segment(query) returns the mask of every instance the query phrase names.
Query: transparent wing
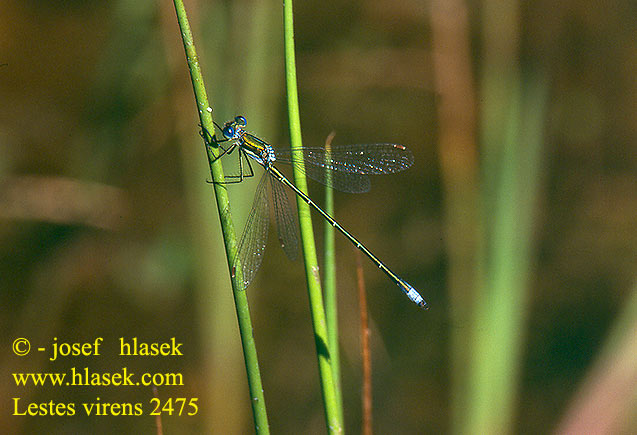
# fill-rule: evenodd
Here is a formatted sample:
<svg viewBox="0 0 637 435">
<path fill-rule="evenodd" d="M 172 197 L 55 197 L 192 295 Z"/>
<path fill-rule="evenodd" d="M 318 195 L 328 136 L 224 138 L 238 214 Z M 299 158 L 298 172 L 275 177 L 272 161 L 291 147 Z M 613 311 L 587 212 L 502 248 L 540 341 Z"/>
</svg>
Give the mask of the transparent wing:
<svg viewBox="0 0 637 435">
<path fill-rule="evenodd" d="M 295 260 L 298 252 L 298 245 L 297 226 L 294 213 L 289 202 L 289 198 L 283 185 L 278 181 L 274 177 L 270 176 L 271 191 L 272 195 L 272 200 L 277 227 L 278 239 L 287 256 L 291 260 Z"/>
<path fill-rule="evenodd" d="M 247 220 L 237 251 L 237 256 L 242 267 L 244 288 L 247 288 L 252 281 L 262 262 L 267 241 L 269 214 L 267 192 L 266 188 L 268 175 L 265 172 L 258 185 L 255 196 L 252 208 Z M 233 263 L 233 270 L 238 267 L 236 259 Z"/>
<path fill-rule="evenodd" d="M 368 192 L 371 188 L 371 183 L 369 177 L 363 174 L 352 173 L 337 171 L 327 167 L 323 167 L 307 163 L 304 165 L 298 162 L 293 162 L 292 165 L 300 168 L 302 172 L 312 179 L 322 184 L 330 187 L 342 192 L 351 193 L 361 193 Z"/>
<path fill-rule="evenodd" d="M 316 181 L 341 191 L 355 193 L 368 191 L 370 187 L 370 182 L 367 175 L 374 175 L 394 173 L 407 169 L 413 164 L 414 158 L 410 150 L 401 145 L 386 143 L 377 144 L 362 144 L 333 146 L 328 155 L 326 149 L 322 147 L 301 147 L 305 166 L 304 170 L 305 174 Z M 292 149 L 281 148 L 276 150 L 277 161 L 298 166 L 300 162 L 292 155 Z"/>
</svg>

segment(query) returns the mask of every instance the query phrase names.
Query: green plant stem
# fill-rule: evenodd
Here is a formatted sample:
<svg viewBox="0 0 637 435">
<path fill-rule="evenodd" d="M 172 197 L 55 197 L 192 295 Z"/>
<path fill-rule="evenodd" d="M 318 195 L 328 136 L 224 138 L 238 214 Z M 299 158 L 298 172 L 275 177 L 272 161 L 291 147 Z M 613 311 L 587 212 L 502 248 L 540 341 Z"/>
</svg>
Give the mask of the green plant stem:
<svg viewBox="0 0 637 435">
<path fill-rule="evenodd" d="M 325 220 L 324 225 L 324 271 L 323 275 L 324 283 L 325 304 L 329 346 L 332 365 L 332 371 L 334 379 L 337 396 L 337 407 L 339 414 L 339 419 L 343 422 L 342 393 L 340 375 L 340 358 L 338 332 L 338 320 L 336 275 L 335 252 L 335 227 Z M 325 188 L 325 200 L 324 209 L 329 215 L 334 216 L 334 200 L 333 189 L 327 186 Z M 330 156 L 331 143 L 335 134 L 333 131 L 326 140 L 326 156 L 325 160 L 329 162 Z M 331 179 L 331 172 L 326 170 L 326 184 L 329 184 Z"/>
<path fill-rule="evenodd" d="M 223 185 L 224 177 L 222 165 L 216 158 L 217 150 L 211 146 L 207 146 L 207 155 L 209 160 L 214 190 L 221 223 L 226 252 L 227 261 L 230 272 L 235 303 L 246 368 L 256 434 L 269 434 L 269 428 L 261 379 L 246 294 L 243 284 L 243 279 L 240 265 L 236 265 L 236 269 L 233 274 L 233 260 L 236 256 L 238 243 L 230 212 L 229 201 L 227 191 Z M 174 0 L 175 7 L 190 73 L 198 111 L 201 124 L 204 129 L 211 133 L 215 131 L 212 115 L 192 35 L 183 2 L 179 0 Z"/>
<path fill-rule="evenodd" d="M 321 388 L 327 428 L 329 433 L 343 433 L 342 421 L 339 417 L 337 394 L 331 364 L 329 339 L 328 338 L 324 306 L 320 282 L 318 265 L 309 206 L 297 196 L 297 204 L 310 306 L 313 327 L 317 352 Z M 292 0 L 284 0 L 284 37 L 287 96 L 291 146 L 297 150 L 302 146 L 296 74 L 293 22 L 293 7 Z M 306 194 L 308 190 L 303 168 L 298 165 L 294 165 L 294 178 L 296 186 Z M 302 152 L 295 157 L 302 162 Z"/>
<path fill-rule="evenodd" d="M 508 433 L 512 431 L 528 307 L 528 285 L 533 258 L 533 225 L 537 195 L 541 178 L 541 162 L 546 102 L 548 93 L 544 77 L 516 74 L 517 68 L 500 69 L 497 63 L 485 67 L 483 109 L 484 178 L 482 191 L 483 211 L 483 226 L 486 236 L 481 255 L 481 277 L 474 324 L 469 403 L 466 410 L 467 422 L 464 433 Z M 497 20 L 502 20 L 502 16 L 497 14 Z"/>
</svg>

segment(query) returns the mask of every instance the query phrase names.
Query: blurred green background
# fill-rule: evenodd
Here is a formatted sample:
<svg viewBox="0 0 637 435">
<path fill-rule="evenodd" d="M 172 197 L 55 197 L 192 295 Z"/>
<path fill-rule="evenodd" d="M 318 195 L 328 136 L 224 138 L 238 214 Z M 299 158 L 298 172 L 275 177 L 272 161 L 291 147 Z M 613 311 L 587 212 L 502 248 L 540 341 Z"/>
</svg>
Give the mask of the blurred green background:
<svg viewBox="0 0 637 435">
<path fill-rule="evenodd" d="M 568 0 L 561 2 L 347 1 L 295 2 L 295 23 L 301 118 L 305 145 L 320 145 L 333 129 L 336 143 L 395 142 L 408 146 L 416 156 L 411 170 L 388 177 L 374 177 L 370 194 L 336 194 L 336 218 L 425 296 L 432 309 L 422 313 L 368 262 L 365 268 L 372 333 L 374 427 L 377 433 L 583 433 L 634 433 L 637 429 L 637 339 L 637 24 L 637 4 L 628 0 L 607 3 Z M 10 373 L 56 371 L 87 366 L 96 371 L 181 372 L 185 386 L 159 387 L 159 397 L 199 397 L 199 413 L 193 417 L 162 417 L 165 433 L 249 433 L 253 431 L 248 392 L 219 225 L 190 82 L 172 2 L 140 0 L 51 2 L 4 0 L 0 12 L 0 154 L 0 316 L 4 347 L 0 357 L 1 433 L 156 433 L 153 417 L 13 417 L 14 396 L 24 402 L 143 402 L 147 411 L 151 387 L 17 387 Z M 186 2 L 216 122 L 244 113 L 250 131 L 275 144 L 287 144 L 281 1 Z M 263 266 L 248 292 L 272 433 L 325 433 L 302 263 L 290 264 L 271 235 Z M 340 335 L 346 431 L 361 431 L 361 363 L 353 249 L 337 235 Z M 100 357 L 67 357 L 53 362 L 37 351 L 19 359 L 10 349 L 16 337 L 28 337 L 34 347 L 60 342 L 106 340 Z M 117 355 L 119 336 L 160 343 L 174 337 L 183 344 L 183 357 L 124 358 Z M 229 187 L 236 226 L 241 228 L 251 206 L 254 184 Z M 312 197 L 323 198 L 322 185 L 310 184 Z M 318 241 L 321 221 L 315 216 Z"/>
</svg>

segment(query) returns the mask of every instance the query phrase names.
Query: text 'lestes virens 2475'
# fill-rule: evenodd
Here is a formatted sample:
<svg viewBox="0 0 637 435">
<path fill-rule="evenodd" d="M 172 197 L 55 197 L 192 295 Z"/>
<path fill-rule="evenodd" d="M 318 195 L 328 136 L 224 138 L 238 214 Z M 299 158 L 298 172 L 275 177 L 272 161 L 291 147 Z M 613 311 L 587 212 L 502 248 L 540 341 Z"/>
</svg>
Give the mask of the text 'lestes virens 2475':
<svg viewBox="0 0 637 435">
<path fill-rule="evenodd" d="M 225 177 L 237 182 L 253 175 L 250 160 L 254 160 L 265 169 L 256 191 L 254 202 L 239 244 L 237 258 L 233 262 L 233 271 L 238 263 L 242 267 L 244 287 L 248 287 L 261 264 L 267 239 L 269 215 L 267 191 L 270 187 L 279 240 L 288 258 L 295 260 L 298 248 L 297 227 L 283 185 L 287 186 L 345 236 L 397 285 L 411 301 L 424 308 L 428 308 L 426 301 L 413 287 L 393 272 L 358 240 L 290 181 L 274 165 L 276 161 L 300 166 L 308 177 L 340 191 L 354 193 L 365 192 L 370 189 L 369 175 L 394 173 L 409 168 L 413 162 L 413 154 L 402 145 L 388 143 L 335 146 L 328 150 L 322 147 L 302 147 L 298 159 L 290 149 L 278 149 L 244 130 L 248 121 L 242 116 L 237 116 L 220 127 L 224 138 L 220 140 L 213 139 L 222 150 L 217 159 L 238 149 L 240 175 Z M 223 148 L 221 142 L 230 142 L 230 146 Z M 247 173 L 244 174 L 244 159 L 247 164 Z"/>
</svg>

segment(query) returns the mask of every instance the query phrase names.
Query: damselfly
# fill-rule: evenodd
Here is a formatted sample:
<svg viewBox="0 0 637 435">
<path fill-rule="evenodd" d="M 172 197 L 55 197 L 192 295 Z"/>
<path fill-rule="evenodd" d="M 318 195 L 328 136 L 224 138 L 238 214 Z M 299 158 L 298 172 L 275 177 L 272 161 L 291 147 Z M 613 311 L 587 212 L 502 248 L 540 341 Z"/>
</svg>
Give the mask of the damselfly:
<svg viewBox="0 0 637 435">
<path fill-rule="evenodd" d="M 234 261 L 233 271 L 241 264 L 245 289 L 250 284 L 261 264 L 267 239 L 269 217 L 267 191 L 269 186 L 271 193 L 279 240 L 287 256 L 292 260 L 297 256 L 298 240 L 296 225 L 283 185 L 287 186 L 306 203 L 312 207 L 345 236 L 397 285 L 415 304 L 428 309 L 426 301 L 413 287 L 393 272 L 358 240 L 290 181 L 274 165 L 275 161 L 299 166 L 310 178 L 340 191 L 356 193 L 368 191 L 370 187 L 369 175 L 394 173 L 409 168 L 413 162 L 413 154 L 402 145 L 386 143 L 333 146 L 330 150 L 320 147 L 304 147 L 300 149 L 300 158 L 290 149 L 278 149 L 246 131 L 246 117 L 238 116 L 219 127 L 224 138 L 219 140 L 213 139 L 222 150 L 217 159 L 238 149 L 239 159 L 239 175 L 227 177 L 239 182 L 253 174 L 250 160 L 254 160 L 265 169 L 256 191 L 254 202 L 239 244 L 237 257 Z M 230 142 L 230 146 L 223 148 L 221 142 Z M 243 167 L 245 160 L 247 168 Z"/>
</svg>

